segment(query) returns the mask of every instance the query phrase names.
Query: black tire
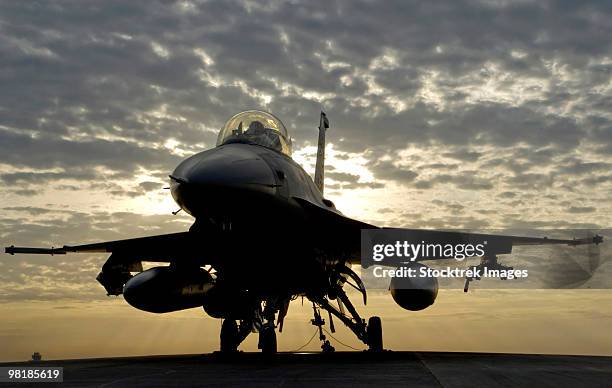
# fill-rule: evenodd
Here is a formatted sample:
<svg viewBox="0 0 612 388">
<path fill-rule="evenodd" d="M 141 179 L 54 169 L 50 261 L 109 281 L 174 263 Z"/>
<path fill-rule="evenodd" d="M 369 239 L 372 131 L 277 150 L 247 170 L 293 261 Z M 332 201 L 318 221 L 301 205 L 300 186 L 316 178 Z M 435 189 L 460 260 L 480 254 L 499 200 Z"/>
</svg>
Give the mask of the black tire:
<svg viewBox="0 0 612 388">
<path fill-rule="evenodd" d="M 232 319 L 224 319 L 222 324 L 220 336 L 220 348 L 221 352 L 227 353 L 236 352 L 237 350 L 238 327 L 236 321 Z"/>
<path fill-rule="evenodd" d="M 369 318 L 367 328 L 367 336 L 369 349 L 370 351 L 379 352 L 383 350 L 382 324 L 380 317 L 376 316 Z"/>
<path fill-rule="evenodd" d="M 260 332 L 260 336 L 259 343 L 263 354 L 277 354 L 277 341 L 276 334 L 275 330 L 273 326 L 265 326 Z"/>
</svg>

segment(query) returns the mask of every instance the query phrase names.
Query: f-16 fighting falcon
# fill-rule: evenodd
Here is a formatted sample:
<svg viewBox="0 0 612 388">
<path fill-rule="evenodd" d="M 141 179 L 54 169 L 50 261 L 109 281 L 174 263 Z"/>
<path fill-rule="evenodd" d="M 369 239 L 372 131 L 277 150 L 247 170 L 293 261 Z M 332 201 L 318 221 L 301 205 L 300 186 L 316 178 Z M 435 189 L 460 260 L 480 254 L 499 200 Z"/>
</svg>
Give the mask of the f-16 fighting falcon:
<svg viewBox="0 0 612 388">
<path fill-rule="evenodd" d="M 6 247 L 6 253 L 49 254 L 55 255 L 76 252 L 107 252 L 111 254 L 96 278 L 109 295 L 121 295 L 135 308 L 154 313 L 163 313 L 201 307 L 211 317 L 221 319 L 220 348 L 222 352 L 235 352 L 243 340 L 252 332 L 259 333 L 259 348 L 265 353 L 277 352 L 276 329 L 281 330 L 291 301 L 301 296 L 312 302 L 314 314 L 313 324 L 318 326 L 324 352 L 334 350 L 321 330 L 324 323 L 321 312 L 326 309 L 333 332 L 333 318 L 341 320 L 371 351 L 383 351 L 382 327 L 380 317 L 362 318 L 344 290 L 346 284 L 358 290 L 366 303 L 366 289 L 360 277 L 350 267 L 361 262 L 361 231 L 379 227 L 346 217 L 323 195 L 325 138 L 330 123 L 324 113 L 320 115 L 317 160 L 314 180 L 291 158 L 292 144 L 286 128 L 278 118 L 267 112 L 251 110 L 239 113 L 229 119 L 219 133 L 216 147 L 191 156 L 179 164 L 169 177 L 172 196 L 181 209 L 195 218 L 194 222 L 188 231 L 177 233 L 82 245 L 65 245 L 59 248 Z M 508 268 L 497 262 L 497 254 L 509 253 L 515 245 L 560 244 L 573 245 L 601 243 L 600 235 L 583 239 L 554 239 L 490 235 L 424 230 L 410 230 L 419 241 L 426 238 L 456 240 L 461 241 L 486 237 L 495 242 L 498 249 L 488 250 L 480 265 L 492 268 Z M 434 303 L 438 292 L 437 279 L 431 278 L 414 286 L 391 283 L 390 292 L 394 300 L 405 309 L 413 311 L 424 309 Z M 169 263 L 143 271 L 143 262 Z"/>
</svg>

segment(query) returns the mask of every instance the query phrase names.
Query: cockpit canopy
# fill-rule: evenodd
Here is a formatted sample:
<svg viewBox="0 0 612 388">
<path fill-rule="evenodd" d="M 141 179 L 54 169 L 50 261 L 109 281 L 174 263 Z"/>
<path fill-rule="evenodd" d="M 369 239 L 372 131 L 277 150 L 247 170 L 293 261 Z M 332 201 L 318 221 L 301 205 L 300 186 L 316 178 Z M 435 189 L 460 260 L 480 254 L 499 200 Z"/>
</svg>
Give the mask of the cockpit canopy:
<svg viewBox="0 0 612 388">
<path fill-rule="evenodd" d="M 236 114 L 227 121 L 219 133 L 217 141 L 217 146 L 230 143 L 244 143 L 255 144 L 270 148 L 289 156 L 291 155 L 291 142 L 286 129 L 282 122 L 275 116 L 266 112 L 255 110 L 249 110 Z"/>
</svg>

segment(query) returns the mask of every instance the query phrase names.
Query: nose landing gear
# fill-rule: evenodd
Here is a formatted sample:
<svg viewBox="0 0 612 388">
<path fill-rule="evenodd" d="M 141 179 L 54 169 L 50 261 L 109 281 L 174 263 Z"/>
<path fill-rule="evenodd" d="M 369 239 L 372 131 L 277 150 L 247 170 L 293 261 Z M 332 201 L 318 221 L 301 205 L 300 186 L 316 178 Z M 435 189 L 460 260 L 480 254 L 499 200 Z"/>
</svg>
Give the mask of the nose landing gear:
<svg viewBox="0 0 612 388">
<path fill-rule="evenodd" d="M 319 332 L 319 338 L 322 342 L 321 348 L 324 353 L 334 352 L 335 348 L 331 344 L 329 340 L 327 340 L 325 335 L 323 331 L 323 325 L 325 325 L 325 320 L 321 318 L 320 310 L 313 301 L 313 307 L 314 317 L 311 321 L 311 324 L 317 327 Z M 333 333 L 335 331 L 333 326 L 333 322 L 330 314 L 330 327 Z"/>
</svg>

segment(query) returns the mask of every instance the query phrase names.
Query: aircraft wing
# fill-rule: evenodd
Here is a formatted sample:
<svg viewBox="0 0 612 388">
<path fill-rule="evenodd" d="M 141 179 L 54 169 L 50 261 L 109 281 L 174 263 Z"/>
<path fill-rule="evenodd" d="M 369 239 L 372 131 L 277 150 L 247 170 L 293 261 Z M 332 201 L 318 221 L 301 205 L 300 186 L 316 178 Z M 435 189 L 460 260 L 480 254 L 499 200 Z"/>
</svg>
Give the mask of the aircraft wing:
<svg viewBox="0 0 612 388">
<path fill-rule="evenodd" d="M 346 217 L 338 212 L 328 210 L 304 200 L 298 199 L 303 208 L 307 211 L 314 224 L 321 228 L 313 237 L 322 239 L 323 243 L 345 257 L 350 257 L 350 262 L 359 262 L 361 254 L 362 230 L 368 230 L 374 234 L 378 233 L 386 235 L 390 232 L 415 243 L 422 241 L 432 244 L 455 244 L 468 243 L 475 244 L 486 243 L 488 254 L 511 254 L 513 246 L 530 245 L 549 245 L 558 244 L 572 246 L 603 243 L 603 237 L 598 235 L 580 238 L 562 239 L 553 238 L 487 234 L 452 231 L 413 229 L 382 228 Z M 46 254 L 55 255 L 73 252 L 113 252 L 113 256 L 126 258 L 130 261 L 148 261 L 169 262 L 193 252 L 198 243 L 197 238 L 189 231 L 176 233 L 80 245 L 66 245 L 56 248 L 6 247 L 5 252 L 11 254 Z M 438 259 L 434 257 L 422 259 Z"/>
<path fill-rule="evenodd" d="M 562 238 L 532 237 L 496 234 L 471 233 L 471 232 L 392 228 L 386 228 L 362 232 L 362 239 L 371 239 L 366 241 L 362 249 L 366 246 L 373 246 L 373 244 L 393 244 L 397 241 L 406 241 L 411 244 L 438 244 L 442 246 L 449 244 L 456 246 L 463 244 L 480 245 L 484 248 L 485 256 L 494 256 L 502 254 L 510 254 L 514 246 L 535 245 L 564 245 L 573 246 L 603 243 L 603 237 L 598 235 L 576 238 Z M 448 259 L 440 251 L 432 250 L 430 256 L 417 257 L 417 261 Z M 371 252 L 361 251 L 362 256 L 367 258 L 371 257 Z"/>
<path fill-rule="evenodd" d="M 75 252 L 107 252 L 117 256 L 129 257 L 134 260 L 138 260 L 167 262 L 176 257 L 181 251 L 189 249 L 193 244 L 195 239 L 190 232 L 175 233 L 120 240 L 81 245 L 65 245 L 61 247 L 44 248 L 22 247 L 9 246 L 5 248 L 5 252 L 12 255 L 17 254 L 44 254 L 57 255 Z"/>
<path fill-rule="evenodd" d="M 57 248 L 39 248 L 10 246 L 5 248 L 5 252 L 12 255 L 17 254 L 46 254 L 55 255 L 76 252 L 106 252 L 111 254 L 103 266 L 96 279 L 103 285 L 109 295 L 120 295 L 123 291 L 123 285 L 132 277 L 131 272 L 143 272 L 142 261 L 159 262 L 188 262 L 198 265 L 204 265 L 197 253 L 198 240 L 194 233 L 188 232 L 175 233 L 112 241 L 81 245 L 67 245 Z"/>
<path fill-rule="evenodd" d="M 423 241 L 429 244 L 485 244 L 487 254 L 494 255 L 511 253 L 514 246 L 533 245 L 564 245 L 573 246 L 603 243 L 603 237 L 598 235 L 578 238 L 555 238 L 489 234 L 454 231 L 390 228 L 382 228 L 347 217 L 338 212 L 327 209 L 299 198 L 295 198 L 307 212 L 314 221 L 313 225 L 319 228 L 317 235 L 324 245 L 334 253 L 348 258 L 351 263 L 355 264 L 359 263 L 366 252 L 361 251 L 362 239 L 367 236 L 374 238 L 378 235 L 382 240 L 389 239 L 389 244 L 399 240 L 409 241 L 416 244 Z M 448 257 L 429 257 L 418 260 L 434 260 Z M 361 231 L 366 231 L 364 235 Z"/>
</svg>

